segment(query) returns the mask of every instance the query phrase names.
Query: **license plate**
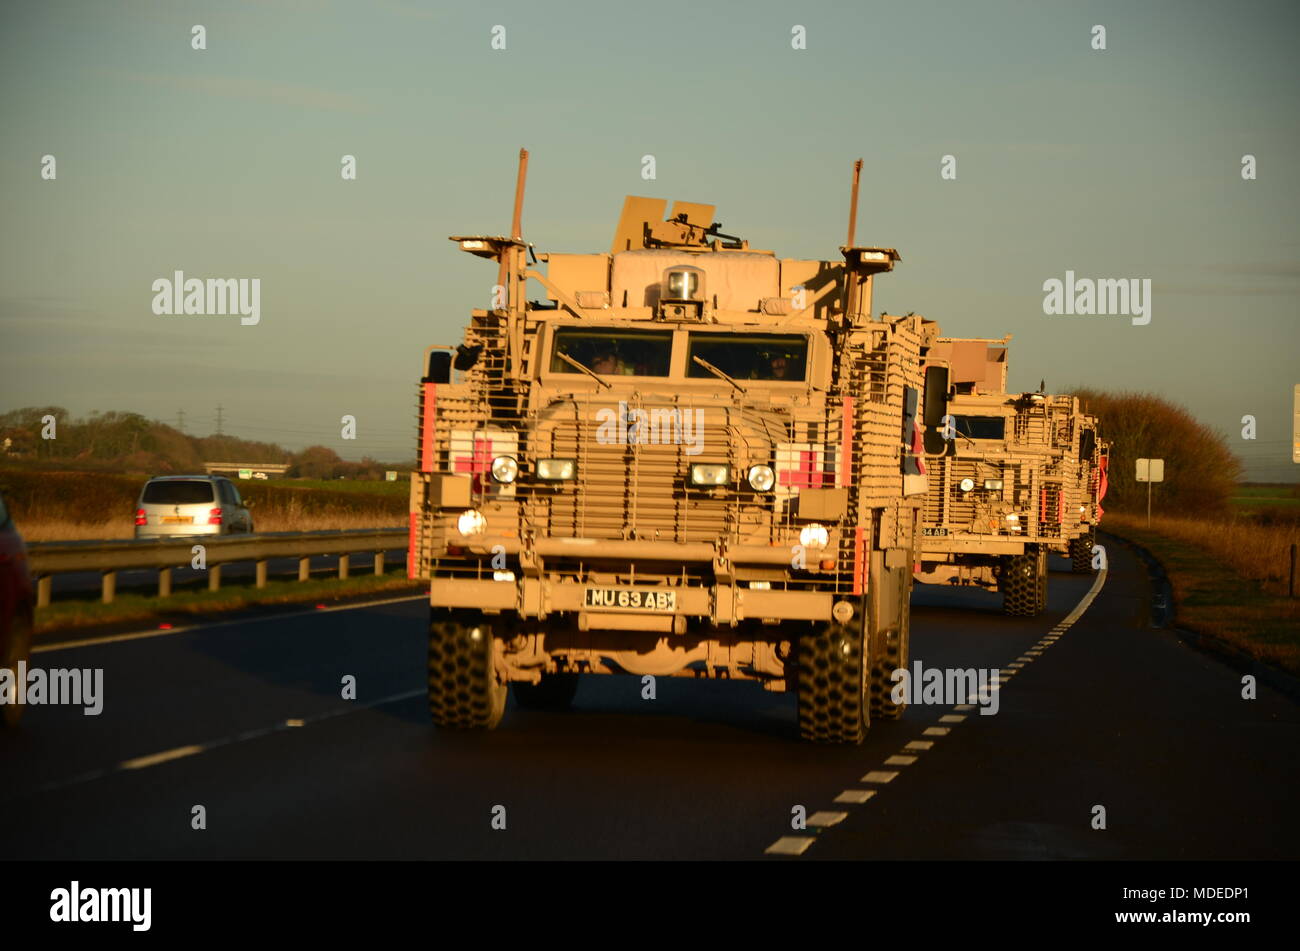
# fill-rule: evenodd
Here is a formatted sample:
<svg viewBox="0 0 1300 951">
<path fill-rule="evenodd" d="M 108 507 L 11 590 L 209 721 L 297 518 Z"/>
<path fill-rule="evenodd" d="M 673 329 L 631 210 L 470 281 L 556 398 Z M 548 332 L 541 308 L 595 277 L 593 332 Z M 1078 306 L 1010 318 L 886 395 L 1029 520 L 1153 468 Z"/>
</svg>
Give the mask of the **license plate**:
<svg viewBox="0 0 1300 951">
<path fill-rule="evenodd" d="M 946 528 L 931 528 L 923 527 L 922 532 L 923 537 L 947 537 L 950 531 Z"/>
<path fill-rule="evenodd" d="M 165 524 L 193 524 L 193 516 L 164 516 L 161 521 Z"/>
<path fill-rule="evenodd" d="M 612 610 L 624 610 L 672 613 L 676 610 L 676 591 L 668 589 L 607 588 L 587 587 L 585 591 L 585 607 L 590 608 Z"/>
</svg>

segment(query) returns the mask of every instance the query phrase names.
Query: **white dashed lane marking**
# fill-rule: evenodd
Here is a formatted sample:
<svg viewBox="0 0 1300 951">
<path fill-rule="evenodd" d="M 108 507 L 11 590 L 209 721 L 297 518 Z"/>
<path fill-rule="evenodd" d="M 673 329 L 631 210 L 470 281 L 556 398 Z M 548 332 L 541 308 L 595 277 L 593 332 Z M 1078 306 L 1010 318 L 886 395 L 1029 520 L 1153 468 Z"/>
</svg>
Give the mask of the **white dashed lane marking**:
<svg viewBox="0 0 1300 951">
<path fill-rule="evenodd" d="M 1085 612 L 1104 585 L 1108 572 L 1104 567 L 1099 572 L 1091 588 L 1068 615 L 1033 647 L 1000 670 L 998 679 L 1007 681 L 1051 647 Z M 803 855 L 814 841 L 814 836 L 783 836 L 764 850 L 766 854 Z M 939 723 L 962 723 L 967 717 L 962 711 L 974 710 L 982 698 L 977 694 L 972 694 L 966 703 L 955 704 L 952 708 L 956 713 L 941 715 Z M 815 812 L 808 820 L 809 825 L 822 829 L 842 823 L 849 815 L 841 811 Z M 876 789 L 846 789 L 834 798 L 835 803 L 863 804 L 876 795 Z M 898 771 L 872 770 L 861 777 L 860 782 L 881 785 L 889 783 L 900 775 Z M 885 765 L 906 766 L 916 764 L 916 755 L 894 754 L 886 758 Z M 923 751 L 933 749 L 933 740 L 913 740 L 904 747 L 904 751 Z M 951 727 L 930 726 L 923 730 L 923 735 L 939 737 L 950 735 Z M 1002 683 L 989 684 L 989 691 L 1001 689 Z"/>
</svg>

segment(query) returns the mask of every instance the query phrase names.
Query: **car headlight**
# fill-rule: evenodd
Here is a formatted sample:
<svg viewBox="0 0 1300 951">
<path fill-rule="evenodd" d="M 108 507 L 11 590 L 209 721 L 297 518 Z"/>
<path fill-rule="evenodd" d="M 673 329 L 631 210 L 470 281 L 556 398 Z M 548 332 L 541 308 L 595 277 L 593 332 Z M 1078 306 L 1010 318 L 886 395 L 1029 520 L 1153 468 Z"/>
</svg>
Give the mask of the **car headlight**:
<svg viewBox="0 0 1300 951">
<path fill-rule="evenodd" d="M 704 486 L 717 486 L 726 485 L 730 480 L 730 467 L 726 464 L 709 464 L 691 464 L 689 472 L 689 477 L 691 485 Z"/>
<path fill-rule="evenodd" d="M 825 526 L 815 523 L 804 526 L 800 532 L 800 543 L 805 547 L 826 547 L 829 541 L 829 532 Z"/>
<path fill-rule="evenodd" d="M 748 483 L 755 491 L 762 492 L 768 491 L 774 486 L 775 476 L 772 468 L 765 465 L 757 465 L 750 468 L 748 472 Z"/>
<path fill-rule="evenodd" d="M 959 487 L 962 492 L 969 492 L 973 490 L 975 484 L 973 479 L 969 478 L 963 478 L 959 484 Z"/>
<path fill-rule="evenodd" d="M 576 461 L 572 459 L 541 459 L 537 461 L 535 470 L 538 479 L 546 481 L 566 481 L 573 480 L 576 475 Z"/>
<path fill-rule="evenodd" d="M 491 474 L 493 479 L 500 483 L 513 483 L 517 477 L 519 469 L 518 463 L 512 456 L 500 456 L 493 459 L 491 466 Z"/>
<path fill-rule="evenodd" d="M 482 534 L 487 528 L 486 518 L 479 511 L 471 509 L 462 513 L 457 519 L 457 528 L 462 536 L 476 536 Z"/>
<path fill-rule="evenodd" d="M 999 490 L 1003 489 L 1004 481 L 999 479 L 997 480 L 985 480 L 982 487 L 987 490 Z"/>
</svg>

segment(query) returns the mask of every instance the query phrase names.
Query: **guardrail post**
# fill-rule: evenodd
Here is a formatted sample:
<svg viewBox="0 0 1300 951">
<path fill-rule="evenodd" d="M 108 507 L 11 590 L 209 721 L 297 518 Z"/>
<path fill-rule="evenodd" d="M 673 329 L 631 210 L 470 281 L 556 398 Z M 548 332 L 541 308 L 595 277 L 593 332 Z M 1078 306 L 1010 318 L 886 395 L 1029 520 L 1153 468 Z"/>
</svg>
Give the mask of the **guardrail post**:
<svg viewBox="0 0 1300 951">
<path fill-rule="evenodd" d="M 208 591 L 218 591 L 220 588 L 221 574 L 221 564 L 208 566 Z"/>
<path fill-rule="evenodd" d="M 266 587 L 267 579 L 268 562 L 265 560 L 260 560 L 256 562 L 256 578 L 255 587 L 260 589 Z"/>
<path fill-rule="evenodd" d="M 303 582 L 309 580 L 310 576 L 310 557 L 299 557 L 298 581 Z"/>
<path fill-rule="evenodd" d="M 116 580 L 117 571 L 106 571 L 102 573 L 102 603 L 109 604 L 113 602 L 115 596 Z"/>
<path fill-rule="evenodd" d="M 169 597 L 172 592 L 172 568 L 166 567 L 159 569 L 158 582 L 158 597 Z"/>
<path fill-rule="evenodd" d="M 37 607 L 46 607 L 50 604 L 52 593 L 52 575 L 43 575 L 38 577 L 37 584 Z"/>
<path fill-rule="evenodd" d="M 374 574 L 378 576 L 383 574 L 385 569 L 385 553 L 382 551 L 378 551 L 374 553 Z"/>
<path fill-rule="evenodd" d="M 343 581 L 349 577 L 350 559 L 350 553 L 341 553 L 338 559 L 338 578 Z"/>
</svg>

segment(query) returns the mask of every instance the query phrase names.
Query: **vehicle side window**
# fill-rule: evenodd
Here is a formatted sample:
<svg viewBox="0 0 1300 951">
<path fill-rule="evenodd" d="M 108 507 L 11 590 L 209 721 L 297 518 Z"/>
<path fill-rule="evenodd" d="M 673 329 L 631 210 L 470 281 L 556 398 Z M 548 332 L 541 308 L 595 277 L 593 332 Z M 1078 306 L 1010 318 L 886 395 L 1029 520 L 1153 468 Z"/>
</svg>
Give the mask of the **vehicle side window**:
<svg viewBox="0 0 1300 951">
<path fill-rule="evenodd" d="M 9 524 L 10 518 L 3 496 L 0 496 L 0 528 L 7 526 Z"/>
<path fill-rule="evenodd" d="M 234 483 L 226 483 L 231 499 L 232 504 L 238 507 L 242 507 L 243 504 L 239 493 Z"/>
<path fill-rule="evenodd" d="M 232 505 L 236 504 L 232 496 L 232 489 L 229 483 L 224 481 L 220 481 L 216 483 L 218 494 L 221 504 L 226 505 Z"/>
</svg>

